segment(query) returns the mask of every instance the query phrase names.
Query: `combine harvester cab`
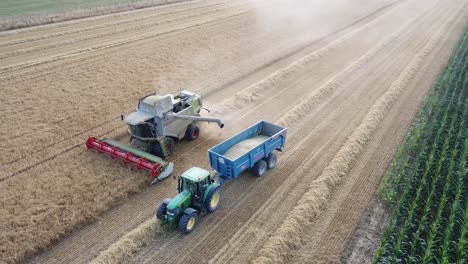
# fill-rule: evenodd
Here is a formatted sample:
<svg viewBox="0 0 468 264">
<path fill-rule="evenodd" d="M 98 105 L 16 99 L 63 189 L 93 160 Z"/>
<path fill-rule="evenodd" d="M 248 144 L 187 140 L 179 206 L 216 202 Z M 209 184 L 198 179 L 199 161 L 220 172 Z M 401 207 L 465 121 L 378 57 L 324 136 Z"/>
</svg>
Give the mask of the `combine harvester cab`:
<svg viewBox="0 0 468 264">
<path fill-rule="evenodd" d="M 276 156 L 273 151 L 282 151 L 285 145 L 287 129 L 264 121 L 260 121 L 243 131 L 213 147 L 209 151 L 209 156 L 211 167 L 217 174 L 212 178 L 210 172 L 201 168 L 194 167 L 186 171 L 179 177 L 177 190 L 180 193 L 172 199 L 168 198 L 164 199 L 157 210 L 156 216 L 162 225 L 166 224 L 172 227 L 177 227 L 182 233 L 187 234 L 193 231 L 200 215 L 213 212 L 218 209 L 222 200 L 222 185 L 225 181 L 234 179 L 247 169 L 251 169 L 256 176 L 262 176 L 266 173 L 268 169 L 273 169 L 276 165 Z"/>
<path fill-rule="evenodd" d="M 101 140 L 99 140 L 94 137 L 89 137 L 86 143 L 87 149 L 96 149 L 100 153 L 105 153 L 109 154 L 111 158 L 115 159 L 117 158 L 121 160 L 125 163 L 132 163 L 139 169 L 148 171 L 153 178 L 151 185 L 168 177 L 172 172 L 174 167 L 173 163 L 167 163 L 160 158 L 143 151 L 125 145 L 115 140 L 106 138 Z"/>
<path fill-rule="evenodd" d="M 174 152 L 176 140 L 186 139 L 191 141 L 197 139 L 200 134 L 199 128 L 194 122 L 210 122 L 217 123 L 221 129 L 225 126 L 220 119 L 214 118 L 201 117 L 200 112 L 202 108 L 201 96 L 187 90 L 183 90 L 179 94 L 174 96 L 170 94 L 162 96 L 154 93 L 141 98 L 135 111 L 126 116 L 122 116 L 122 120 L 128 125 L 128 129 L 130 136 L 130 143 L 132 147 L 140 149 L 166 159 Z"/>
</svg>

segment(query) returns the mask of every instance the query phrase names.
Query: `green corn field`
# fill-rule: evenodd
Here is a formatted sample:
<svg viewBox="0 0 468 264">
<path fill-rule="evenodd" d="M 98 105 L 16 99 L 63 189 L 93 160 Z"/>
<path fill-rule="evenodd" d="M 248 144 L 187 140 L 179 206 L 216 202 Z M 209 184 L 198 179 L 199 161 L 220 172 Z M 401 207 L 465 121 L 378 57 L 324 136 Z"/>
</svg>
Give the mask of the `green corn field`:
<svg viewBox="0 0 468 264">
<path fill-rule="evenodd" d="M 381 244 L 374 256 L 374 263 L 468 263 L 468 96 L 468 28 L 467 28 L 452 55 L 447 66 L 439 76 L 427 97 L 405 140 L 395 156 L 387 176 L 379 191 L 380 198 L 384 200 L 392 211 L 391 220 L 385 231 Z"/>
</svg>

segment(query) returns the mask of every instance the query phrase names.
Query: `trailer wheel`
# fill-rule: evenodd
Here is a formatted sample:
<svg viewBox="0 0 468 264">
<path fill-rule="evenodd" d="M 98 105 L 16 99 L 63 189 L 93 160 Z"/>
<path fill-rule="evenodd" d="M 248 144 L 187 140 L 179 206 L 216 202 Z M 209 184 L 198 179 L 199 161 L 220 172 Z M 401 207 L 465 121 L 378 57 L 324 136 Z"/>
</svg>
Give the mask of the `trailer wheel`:
<svg viewBox="0 0 468 264">
<path fill-rule="evenodd" d="M 275 168 L 277 161 L 277 157 L 274 153 L 270 153 L 266 159 L 264 160 L 268 163 L 267 164 L 268 169 L 272 169 Z"/>
<path fill-rule="evenodd" d="M 253 170 L 254 174 L 260 177 L 264 175 L 267 170 L 268 166 L 266 161 L 264 160 L 260 160 L 254 165 Z"/>
<path fill-rule="evenodd" d="M 179 231 L 180 231 L 185 234 L 187 234 L 193 231 L 198 221 L 198 212 L 194 209 L 190 208 L 186 208 L 188 209 L 185 209 L 184 213 L 181 218 L 178 225 Z"/>
<path fill-rule="evenodd" d="M 157 210 L 156 215 L 157 219 L 162 220 L 163 220 L 165 215 L 166 215 L 167 209 L 167 205 L 170 203 L 171 199 L 169 198 L 165 198 Z"/>
<path fill-rule="evenodd" d="M 205 202 L 205 205 L 209 214 L 215 211 L 219 208 L 220 205 L 222 200 L 222 196 L 221 187 L 219 186 L 211 190 L 209 194 L 208 193 L 207 198 Z"/>
<path fill-rule="evenodd" d="M 187 127 L 185 138 L 188 140 L 192 141 L 198 138 L 199 136 L 199 127 L 195 125 L 191 125 Z"/>
</svg>

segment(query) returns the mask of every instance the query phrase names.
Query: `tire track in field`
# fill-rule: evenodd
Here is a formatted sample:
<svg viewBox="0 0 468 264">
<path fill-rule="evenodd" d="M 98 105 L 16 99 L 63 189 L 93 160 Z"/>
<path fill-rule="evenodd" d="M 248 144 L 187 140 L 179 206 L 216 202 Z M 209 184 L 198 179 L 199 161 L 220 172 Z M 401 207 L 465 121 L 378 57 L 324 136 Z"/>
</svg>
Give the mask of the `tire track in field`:
<svg viewBox="0 0 468 264">
<path fill-rule="evenodd" d="M 134 14 L 131 12 L 120 13 L 109 17 L 107 16 L 94 18 L 90 21 L 90 25 L 86 25 L 86 22 L 82 20 L 71 25 L 67 24 L 52 24 L 48 27 L 44 29 L 37 29 L 33 31 L 32 30 L 33 36 L 28 36 L 28 34 L 32 31 L 22 32 L 18 30 L 15 35 L 2 36 L 0 32 L 0 48 L 13 46 L 19 44 L 30 43 L 46 39 L 50 39 L 79 33 L 88 33 L 88 31 L 130 23 L 155 19 L 159 19 L 183 12 L 192 11 L 203 8 L 207 8 L 217 6 L 221 6 L 227 3 L 227 1 L 218 1 L 214 2 L 200 1 L 196 4 L 196 0 L 179 5 L 177 9 L 176 7 L 167 8 L 167 6 L 160 6 L 149 15 L 148 16 L 149 11 L 141 12 Z M 24 37 L 18 38 L 18 35 L 27 35 Z M 106 22 L 106 20 L 111 20 L 110 22 Z"/>
<path fill-rule="evenodd" d="M 160 5 L 152 6 L 136 9 L 105 14 L 85 17 L 62 21 L 54 23 L 50 23 L 39 25 L 8 30 L 0 32 L 0 39 L 7 39 L 12 38 L 13 40 L 15 35 L 20 34 L 25 35 L 39 33 L 46 30 L 52 31 L 56 30 L 60 30 L 66 27 L 70 27 L 72 28 L 76 26 L 80 27 L 107 19 L 117 19 L 124 18 L 130 15 L 138 16 L 141 15 L 147 15 L 152 13 L 156 11 L 162 11 L 166 9 L 171 9 L 173 10 L 179 8 L 183 5 L 192 4 L 194 5 L 209 1 L 215 1 L 213 0 L 190 0 L 190 4 L 187 1 L 175 2 L 165 5 Z M 217 0 L 218 2 L 224 0 Z"/>
<path fill-rule="evenodd" d="M 0 73 L 4 74 L 10 72 L 59 60 L 77 56 L 90 52 L 107 49 L 142 40 L 155 37 L 175 31 L 178 31 L 199 26 L 205 24 L 246 14 L 250 11 L 246 9 L 241 10 L 229 10 L 212 15 L 207 18 L 203 17 L 189 21 L 178 22 L 177 25 L 171 25 L 166 28 L 158 28 L 157 33 L 144 34 L 136 34 L 132 32 L 129 36 L 125 36 L 129 39 L 119 39 L 121 40 L 102 44 L 98 44 L 101 40 L 96 40 L 96 43 L 86 48 L 80 48 L 80 45 L 75 45 L 79 48 L 58 55 L 52 56 L 48 58 L 27 60 L 24 62 L 15 64 L 16 58 L 12 63 L 0 68 Z"/>
<path fill-rule="evenodd" d="M 198 17 L 205 17 L 211 14 L 216 13 L 222 10 L 234 11 L 248 7 L 244 4 L 228 4 L 222 6 L 206 7 L 201 7 L 174 14 L 169 14 L 167 18 L 158 16 L 157 19 L 147 19 L 152 21 L 144 23 L 140 20 L 130 21 L 104 27 L 99 27 L 96 29 L 91 29 L 84 32 L 81 31 L 74 36 L 66 35 L 62 38 L 53 37 L 47 38 L 40 43 L 36 41 L 27 43 L 23 45 L 17 45 L 9 46 L 6 48 L 0 48 L 0 61 L 8 59 L 13 57 L 16 60 L 23 58 L 17 56 L 23 56 L 35 52 L 42 52 L 56 48 L 70 46 L 79 42 L 81 46 L 87 46 L 86 41 L 98 39 L 101 41 L 105 38 L 116 36 L 121 39 L 125 37 L 125 33 L 133 34 L 137 31 L 153 31 L 166 26 L 177 26 L 182 21 L 194 20 Z"/>
</svg>

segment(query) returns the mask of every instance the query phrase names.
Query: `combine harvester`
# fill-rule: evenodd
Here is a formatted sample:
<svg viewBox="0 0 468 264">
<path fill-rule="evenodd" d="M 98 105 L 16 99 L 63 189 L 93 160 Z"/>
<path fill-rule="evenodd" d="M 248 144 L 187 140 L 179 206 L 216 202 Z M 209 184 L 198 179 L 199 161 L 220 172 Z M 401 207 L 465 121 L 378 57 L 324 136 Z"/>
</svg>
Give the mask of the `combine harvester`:
<svg viewBox="0 0 468 264">
<path fill-rule="evenodd" d="M 126 116 L 122 116 L 122 120 L 128 125 L 130 137 L 130 147 L 112 139 L 98 139 L 90 136 L 86 142 L 87 149 L 96 149 L 101 153 L 107 153 L 113 158 L 118 158 L 122 160 L 126 163 L 131 163 L 135 164 L 137 168 L 148 170 L 154 179 L 151 184 L 165 178 L 171 174 L 173 170 L 173 164 L 162 161 L 175 151 L 175 140 L 179 140 L 185 138 L 189 140 L 194 140 L 198 138 L 200 133 L 199 127 L 194 124 L 195 121 L 216 122 L 222 129 L 224 125 L 220 119 L 200 117 L 200 112 L 202 108 L 202 104 L 200 96 L 189 91 L 183 90 L 178 95 L 174 96 L 170 94 L 163 96 L 157 95 L 153 93 L 140 99 L 136 111 Z"/>
<path fill-rule="evenodd" d="M 262 176 L 266 173 L 268 169 L 272 169 L 276 166 L 277 158 L 273 151 L 277 150 L 282 151 L 285 145 L 287 129 L 264 121 L 260 121 L 245 130 L 221 143 L 213 147 L 209 151 L 209 158 L 211 167 L 217 174 L 212 178 L 210 172 L 201 168 L 194 167 L 184 172 L 178 179 L 178 185 L 177 189 L 179 194 L 172 199 L 168 198 L 164 199 L 156 212 L 156 216 L 162 224 L 167 224 L 172 227 L 177 227 L 182 233 L 187 234 L 193 231 L 200 215 L 213 212 L 217 210 L 221 204 L 222 196 L 221 188 L 224 181 L 232 180 L 248 169 L 251 169 L 254 174 L 258 176 Z"/>
</svg>

